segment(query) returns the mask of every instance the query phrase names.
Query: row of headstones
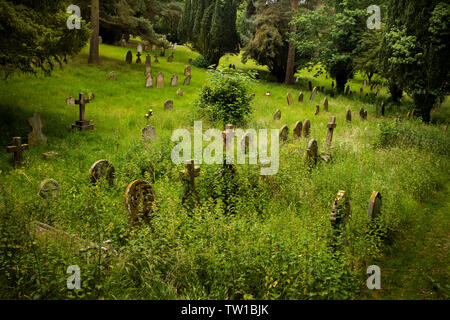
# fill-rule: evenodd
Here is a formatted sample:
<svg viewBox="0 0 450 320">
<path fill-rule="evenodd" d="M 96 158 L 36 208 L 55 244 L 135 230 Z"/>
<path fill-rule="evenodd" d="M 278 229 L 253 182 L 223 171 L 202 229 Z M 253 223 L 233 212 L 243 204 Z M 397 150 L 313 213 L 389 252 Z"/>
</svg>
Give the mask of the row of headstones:
<svg viewBox="0 0 450 320">
<path fill-rule="evenodd" d="M 133 59 L 133 55 L 131 51 L 132 50 L 129 50 L 126 55 L 126 60 L 125 58 L 126 63 L 131 64 L 132 64 Z M 141 56 L 142 56 L 141 52 L 137 51 L 139 52 L 135 55 L 137 56 L 135 63 L 138 64 L 142 64 Z M 168 55 L 167 62 L 173 62 L 174 56 L 174 52 L 173 50 L 169 56 Z M 151 55 L 147 53 L 146 60 L 146 65 L 151 65 Z M 159 55 L 154 55 L 154 63 L 159 63 L 158 56 Z M 164 57 L 165 55 L 165 49 L 162 49 L 160 54 L 159 57 Z"/>
<path fill-rule="evenodd" d="M 153 76 L 150 71 L 146 73 L 145 87 L 148 88 L 152 88 L 154 87 L 154 83 Z M 156 78 L 156 88 L 164 88 L 164 75 L 160 72 L 159 72 Z M 171 78 L 170 83 L 171 86 L 177 86 L 178 84 L 178 77 L 175 73 Z M 188 75 L 186 75 L 184 80 L 183 85 L 190 85 L 191 77 L 189 73 Z M 181 94 L 176 93 L 179 95 Z"/>
</svg>

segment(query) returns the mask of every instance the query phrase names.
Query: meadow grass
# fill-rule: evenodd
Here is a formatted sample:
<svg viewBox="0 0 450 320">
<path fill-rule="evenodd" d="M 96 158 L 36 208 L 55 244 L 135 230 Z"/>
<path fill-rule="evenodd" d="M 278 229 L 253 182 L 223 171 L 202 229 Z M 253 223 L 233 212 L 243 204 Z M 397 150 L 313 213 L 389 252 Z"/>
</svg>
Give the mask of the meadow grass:
<svg viewBox="0 0 450 320">
<path fill-rule="evenodd" d="M 1 83 L 0 90 L 1 129 L 0 144 L 7 147 L 15 135 L 25 139 L 30 131 L 27 119 L 37 112 L 47 123 L 43 131 L 48 138 L 48 145 L 34 146 L 26 152 L 24 165 L 16 169 L 11 166 L 11 155 L 3 153 L 0 159 L 0 200 L 3 255 L 0 262 L 0 297 L 34 299 L 45 298 L 170 299 L 317 299 L 402 298 L 395 275 L 387 272 L 388 281 L 382 291 L 373 294 L 366 287 L 366 267 L 373 264 L 392 270 L 392 264 L 412 258 L 399 259 L 403 253 L 397 247 L 406 237 L 413 241 L 435 224 L 448 225 L 448 183 L 450 139 L 442 124 L 431 126 L 416 120 L 395 122 L 398 116 L 404 117 L 411 108 L 411 99 L 405 96 L 400 105 L 389 103 L 387 88 L 381 88 L 379 98 L 365 86 L 363 95 L 358 94 L 363 80 L 358 74 L 351 82 L 352 97 L 331 92 L 331 80 L 324 75 L 314 78 L 315 71 L 301 70 L 299 82 L 290 86 L 266 81 L 267 70 L 253 61 L 243 65 L 237 55 L 223 56 L 220 65 L 235 64 L 238 70 L 259 72 L 261 78 L 250 83 L 250 92 L 255 92 L 253 117 L 246 127 L 273 129 L 288 125 L 291 137 L 280 147 L 280 168 L 277 175 L 264 177 L 259 175 L 259 165 L 237 165 L 237 174 L 226 180 L 220 165 L 201 165 L 201 173 L 196 181 L 201 203 L 192 213 L 180 205 L 184 187 L 179 178 L 180 165 L 174 165 L 169 157 L 174 143 L 169 140 L 174 129 L 192 128 L 199 115 L 194 102 L 209 76 L 207 71 L 193 66 L 191 85 L 183 86 L 183 72 L 189 58 L 195 59 L 198 54 L 181 45 L 176 48 L 174 63 L 167 63 L 168 52 L 155 65 L 152 51 L 152 75 L 162 72 L 166 81 L 163 89 L 145 88 L 145 65 L 125 64 L 126 51 L 132 50 L 135 62 L 136 49 L 100 45 L 101 65 L 88 65 L 88 47 L 49 77 L 15 76 Z M 57 245 L 33 240 L 29 231 L 32 220 L 44 222 L 90 241 L 100 243 L 108 238 L 119 251 L 119 257 L 87 256 Z M 129 227 L 123 197 L 125 187 L 135 179 L 147 179 L 155 189 L 158 207 L 151 224 L 133 230 Z M 334 240 L 329 220 L 332 204 L 338 190 L 346 190 L 350 198 L 351 214 L 345 230 L 346 244 L 333 251 Z M 326 145 L 327 124 L 331 116 L 337 116 L 337 127 L 334 134 L 331 163 L 321 163 L 310 172 L 304 163 L 304 150 L 312 137 L 318 141 L 320 152 L 330 152 Z M 438 270 L 431 280 L 411 281 L 410 293 L 425 286 L 429 289 L 420 298 L 449 298 L 448 269 L 427 263 L 424 257 L 421 267 Z M 70 96 L 77 97 L 79 92 L 95 92 L 95 99 L 85 107 L 87 119 L 92 119 L 96 130 L 89 132 L 71 132 L 70 128 L 78 116 L 78 106 L 66 106 L 65 99 Z M 88 173 L 91 164 L 100 159 L 108 159 L 116 167 L 116 179 L 113 185 L 89 186 Z M 369 198 L 374 189 L 383 195 L 383 207 L 376 234 L 372 233 L 366 211 Z M 77 263 L 82 269 L 83 288 L 75 293 L 66 289 L 66 267 Z M 39 183 L 46 178 L 57 179 L 61 188 L 55 200 L 44 200 L 37 195 Z M 311 138 L 293 139 L 292 132 L 295 122 L 311 120 Z M 158 139 L 147 148 L 141 141 L 141 129 L 147 125 L 155 126 Z M 437 235 L 444 251 L 442 258 L 433 260 L 437 264 L 448 265 L 448 237 L 441 227 Z M 446 123 L 449 107 L 448 100 L 432 114 L 438 123 Z M 309 101 L 308 80 L 325 90 Z M 42 160 L 42 152 L 55 151 L 60 155 L 52 160 Z M 368 122 L 358 119 L 361 106 L 369 111 Z M 380 117 L 378 108 L 383 100 L 387 102 L 386 117 Z M 226 214 L 223 203 L 229 200 L 234 208 L 234 214 Z M 176 72 L 180 86 L 170 87 L 170 78 Z M 164 110 L 164 102 L 169 99 L 174 101 L 174 110 Z M 286 93 L 291 91 L 295 102 L 289 106 L 286 102 Z M 345 123 L 345 111 L 352 110 L 352 123 Z M 281 120 L 273 121 L 273 114 L 279 108 L 282 113 Z M 322 111 L 325 96 L 329 101 L 329 112 Z M 118 80 L 108 80 L 110 70 L 116 72 Z M 298 92 L 304 92 L 304 103 L 297 103 Z M 143 116 L 153 108 L 153 116 L 148 120 Z M 442 200 L 428 204 L 434 194 Z M 179 87 L 185 92 L 182 97 L 175 95 Z M 313 114 L 318 103 L 321 110 L 318 116 Z M 204 122 L 203 131 L 211 126 Z"/>
</svg>

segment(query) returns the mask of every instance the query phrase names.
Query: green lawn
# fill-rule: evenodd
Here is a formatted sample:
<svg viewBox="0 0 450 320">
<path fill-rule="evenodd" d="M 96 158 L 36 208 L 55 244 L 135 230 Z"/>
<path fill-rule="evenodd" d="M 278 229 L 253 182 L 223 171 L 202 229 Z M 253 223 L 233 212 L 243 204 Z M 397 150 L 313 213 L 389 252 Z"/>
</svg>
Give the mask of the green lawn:
<svg viewBox="0 0 450 320">
<path fill-rule="evenodd" d="M 82 288 L 77 294 L 78 298 L 135 299 L 356 299 L 449 298 L 448 266 L 449 184 L 449 136 L 443 125 L 426 125 L 417 120 L 394 122 L 412 109 L 410 99 L 405 96 L 400 106 L 387 103 L 386 117 L 380 117 L 376 108 L 389 96 L 385 87 L 378 98 L 365 86 L 363 95 L 358 94 L 363 80 L 358 76 L 350 82 L 352 97 L 332 94 L 331 79 L 302 70 L 299 82 L 291 86 L 260 80 L 252 82 L 250 91 L 255 93 L 253 118 L 248 128 L 278 129 L 287 123 L 290 133 L 289 141 L 280 148 L 280 169 L 276 176 L 260 177 L 258 165 L 240 165 L 230 182 L 220 175 L 221 166 L 202 164 L 200 176 L 196 180 L 201 202 L 194 212 L 187 212 L 181 205 L 183 186 L 179 178 L 179 169 L 170 159 L 172 131 L 179 128 L 193 129 L 194 120 L 200 120 L 194 102 L 209 76 L 206 70 L 193 67 L 190 86 L 182 86 L 187 60 L 199 55 L 179 45 L 173 63 L 166 63 L 170 50 L 155 64 L 152 56 L 153 76 L 162 71 L 166 82 L 163 89 L 145 88 L 145 65 L 125 64 L 127 48 L 100 45 L 100 66 L 88 66 L 88 47 L 49 77 L 20 76 L 1 81 L 0 88 L 0 143 L 4 148 L 12 143 L 12 137 L 20 135 L 25 142 L 30 129 L 27 119 L 37 112 L 47 123 L 43 131 L 48 138 L 48 145 L 34 146 L 24 154 L 24 165 L 16 170 L 11 164 L 12 155 L 4 153 L 0 158 L 2 257 L 0 263 L 0 298 L 74 298 L 74 293 L 66 289 L 66 268 L 77 263 L 82 271 Z M 120 253 L 119 257 L 97 259 L 54 244 L 35 241 L 30 234 L 30 221 L 44 222 L 87 240 L 99 243 L 108 239 Z M 158 207 L 149 226 L 130 229 L 123 200 L 125 187 L 134 179 L 146 179 L 154 185 Z M 304 163 L 304 149 L 310 139 L 293 139 L 292 130 L 297 121 L 311 120 L 311 137 L 317 140 L 320 152 L 329 152 L 325 145 L 328 121 L 332 115 L 337 117 L 331 163 L 321 163 L 309 173 Z M 328 219 L 338 190 L 348 191 L 352 210 L 346 229 L 346 244 L 335 253 L 330 246 L 332 230 Z M 96 130 L 88 132 L 69 132 L 78 115 L 78 107 L 64 104 L 68 96 L 78 97 L 79 92 L 93 92 L 96 98 L 86 106 L 86 118 L 93 120 Z M 116 168 L 114 185 L 89 186 L 88 175 L 89 167 L 98 159 L 108 159 Z M 369 198 L 374 189 L 383 195 L 380 237 L 369 234 L 367 211 Z M 38 194 L 39 183 L 47 177 L 59 181 L 59 196 L 53 201 L 43 200 Z M 382 290 L 376 292 L 366 289 L 366 267 L 379 264 L 382 274 Z M 235 64 L 238 70 L 258 70 L 264 80 L 268 70 L 250 61 L 244 66 L 237 55 L 221 58 L 221 65 Z M 147 125 L 155 126 L 158 139 L 148 148 L 141 141 L 141 130 Z M 449 99 L 432 115 L 437 122 L 448 121 Z M 231 193 L 236 212 L 231 215 L 224 214 L 224 189 Z M 309 102 L 308 80 L 325 91 Z M 43 161 L 42 152 L 56 151 L 60 156 Z M 360 107 L 368 110 L 368 121 L 359 120 Z M 176 72 L 180 86 L 170 87 L 170 78 Z M 293 94 L 295 103 L 289 107 L 286 102 L 287 91 Z M 164 110 L 164 101 L 174 100 L 174 110 Z M 345 111 L 352 110 L 352 124 L 345 123 Z M 283 114 L 280 121 L 273 121 L 273 114 L 279 108 Z M 329 113 L 322 112 L 324 97 L 329 99 Z M 305 93 L 304 104 L 296 102 L 300 91 Z M 111 70 L 117 73 L 117 81 L 107 80 Z M 147 121 L 145 114 L 153 108 L 153 117 Z M 321 114 L 314 116 L 316 104 L 321 106 Z M 179 87 L 185 92 L 182 97 L 175 95 Z M 134 63 L 137 49 L 132 49 Z M 203 131 L 210 126 L 204 121 Z"/>
</svg>

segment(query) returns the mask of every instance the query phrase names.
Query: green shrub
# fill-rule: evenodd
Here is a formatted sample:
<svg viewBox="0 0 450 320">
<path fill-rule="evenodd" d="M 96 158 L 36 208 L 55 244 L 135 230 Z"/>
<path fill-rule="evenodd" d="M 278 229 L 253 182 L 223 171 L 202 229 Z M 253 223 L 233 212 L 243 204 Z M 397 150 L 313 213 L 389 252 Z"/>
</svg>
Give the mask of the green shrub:
<svg viewBox="0 0 450 320">
<path fill-rule="evenodd" d="M 193 65 L 199 68 L 205 68 L 205 69 L 212 65 L 213 64 L 204 57 L 205 56 L 200 55 L 195 59 L 193 60 L 192 65 Z"/>
</svg>

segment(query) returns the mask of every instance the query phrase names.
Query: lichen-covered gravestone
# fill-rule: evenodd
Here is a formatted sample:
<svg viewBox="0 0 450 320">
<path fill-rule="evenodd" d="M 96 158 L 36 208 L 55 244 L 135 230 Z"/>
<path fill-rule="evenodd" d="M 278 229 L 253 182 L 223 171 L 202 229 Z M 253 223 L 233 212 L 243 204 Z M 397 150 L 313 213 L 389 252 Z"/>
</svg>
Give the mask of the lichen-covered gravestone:
<svg viewBox="0 0 450 320">
<path fill-rule="evenodd" d="M 135 180 L 128 185 L 125 191 L 124 198 L 125 206 L 128 212 L 130 224 L 132 227 L 138 225 L 143 220 L 145 223 L 149 222 L 155 206 L 156 206 L 155 195 L 152 185 L 148 181 L 144 180 Z"/>
<path fill-rule="evenodd" d="M 327 112 L 328 112 L 328 107 L 329 103 L 327 98 L 325 98 L 323 103 L 324 107 L 324 111 Z"/>
<path fill-rule="evenodd" d="M 145 84 L 146 88 L 153 88 L 153 76 L 150 74 L 152 73 L 148 74 L 147 74 L 146 78 L 146 82 Z"/>
<path fill-rule="evenodd" d="M 190 67 L 189 65 L 185 67 L 184 75 L 186 76 L 190 76 L 191 74 L 191 65 Z"/>
<path fill-rule="evenodd" d="M 190 84 L 191 76 L 192 75 L 187 75 L 189 76 L 186 76 L 183 84 L 185 85 L 189 85 Z"/>
<path fill-rule="evenodd" d="M 35 113 L 32 117 L 27 120 L 32 128 L 32 132 L 28 135 L 28 144 L 32 145 L 35 144 L 46 144 L 47 142 L 47 137 L 42 133 L 42 129 L 45 125 L 45 121 L 42 120 L 39 114 Z"/>
<path fill-rule="evenodd" d="M 255 150 L 255 135 L 250 132 L 246 132 L 241 139 L 240 146 L 241 144 L 241 150 L 245 155 L 249 154 L 251 148 L 252 152 L 256 151 Z"/>
<path fill-rule="evenodd" d="M 146 127 L 142 129 L 142 140 L 145 142 L 150 142 L 156 140 L 156 130 L 154 127 L 150 126 L 146 126 Z"/>
<path fill-rule="evenodd" d="M 313 101 L 314 100 L 317 93 L 318 93 L 318 89 L 317 87 L 313 87 L 315 88 L 313 89 L 310 97 L 310 101 Z"/>
<path fill-rule="evenodd" d="M 96 184 L 99 180 L 103 179 L 109 183 L 110 184 L 112 184 L 114 180 L 115 174 L 115 169 L 113 165 L 107 160 L 102 159 L 96 162 L 92 165 L 89 171 L 89 179 L 92 184 Z"/>
<path fill-rule="evenodd" d="M 14 153 L 14 157 L 13 159 L 14 165 L 20 165 L 23 161 L 23 157 L 22 152 L 29 149 L 29 145 L 27 144 L 22 144 L 21 141 L 21 137 L 14 137 L 13 140 L 13 146 L 8 146 L 6 150 L 7 153 Z"/>
<path fill-rule="evenodd" d="M 172 109 L 173 109 L 174 105 L 173 106 L 173 101 L 171 100 L 167 100 L 164 104 L 164 108 L 165 110 Z"/>
<path fill-rule="evenodd" d="M 345 225 L 346 221 L 350 214 L 350 205 L 349 200 L 347 196 L 346 191 L 340 190 L 337 195 L 333 203 L 332 209 L 330 217 L 330 221 L 333 228 L 337 229 L 341 229 L 343 225 Z"/>
<path fill-rule="evenodd" d="M 177 86 L 178 84 L 178 76 L 175 74 L 174 74 L 171 79 L 171 86 Z"/>
<path fill-rule="evenodd" d="M 157 76 L 156 83 L 156 88 L 164 88 L 164 77 L 162 73 L 160 71 Z"/>
<path fill-rule="evenodd" d="M 283 142 L 287 141 L 289 132 L 288 126 L 286 125 L 284 125 L 280 130 L 279 136 L 280 140 L 281 141 Z"/>
<path fill-rule="evenodd" d="M 306 148 L 305 162 L 307 166 L 311 167 L 316 165 L 319 157 L 317 140 L 313 139 L 309 141 L 307 149 Z"/>
<path fill-rule="evenodd" d="M 160 57 L 164 57 L 165 55 L 165 47 L 163 47 L 161 48 Z"/>
<path fill-rule="evenodd" d="M 318 105 L 316 105 L 315 115 L 318 115 L 320 112 L 320 106 Z"/>
<path fill-rule="evenodd" d="M 375 219 L 380 216 L 381 213 L 382 199 L 380 192 L 374 191 L 371 196 L 369 201 L 368 210 L 368 216 L 371 221 Z"/>
<path fill-rule="evenodd" d="M 277 109 L 273 117 L 273 120 L 280 120 L 281 118 L 281 112 L 278 108 L 278 111 Z"/>
<path fill-rule="evenodd" d="M 305 120 L 303 124 L 303 136 L 306 137 L 304 138 L 309 137 L 310 133 L 310 122 L 309 120 Z"/>
<path fill-rule="evenodd" d="M 174 53 L 173 52 L 168 56 L 167 61 L 168 62 L 170 63 L 173 62 L 174 57 Z"/>
<path fill-rule="evenodd" d="M 327 136 L 327 140 L 326 140 L 328 145 L 331 146 L 332 142 L 334 129 L 335 129 L 337 125 L 336 124 L 336 117 L 334 116 L 332 117 L 331 117 L 330 121 L 327 125 L 328 131 Z"/>
<path fill-rule="evenodd" d="M 39 190 L 39 194 L 42 198 L 46 199 L 52 197 L 50 198 L 56 197 L 59 191 L 59 185 L 57 181 L 53 179 L 46 179 L 40 183 Z"/>
<path fill-rule="evenodd" d="M 298 102 L 303 103 L 304 95 L 301 91 L 298 98 Z"/>
<path fill-rule="evenodd" d="M 291 93 L 287 93 L 286 97 L 287 99 L 287 104 L 289 105 L 293 104 L 293 100 L 292 95 Z"/>
<path fill-rule="evenodd" d="M 301 121 L 297 121 L 294 128 L 293 133 L 294 133 L 294 137 L 301 138 L 302 135 L 303 125 Z"/>
</svg>

